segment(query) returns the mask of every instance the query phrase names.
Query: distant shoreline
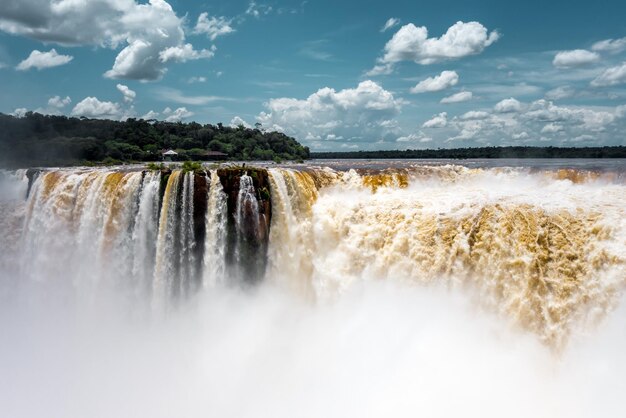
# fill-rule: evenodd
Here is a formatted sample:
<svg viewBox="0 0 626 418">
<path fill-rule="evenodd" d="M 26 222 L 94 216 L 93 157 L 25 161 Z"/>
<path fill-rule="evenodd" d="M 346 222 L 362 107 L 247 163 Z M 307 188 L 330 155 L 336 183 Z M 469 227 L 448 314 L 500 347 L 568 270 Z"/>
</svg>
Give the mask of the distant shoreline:
<svg viewBox="0 0 626 418">
<path fill-rule="evenodd" d="M 392 150 L 370 151 L 328 152 L 311 152 L 310 159 L 456 159 L 461 160 L 470 159 L 581 159 L 626 158 L 626 146 L 608 146 L 605 147 L 488 147 L 445 149 L 408 150 L 402 151 Z"/>
</svg>

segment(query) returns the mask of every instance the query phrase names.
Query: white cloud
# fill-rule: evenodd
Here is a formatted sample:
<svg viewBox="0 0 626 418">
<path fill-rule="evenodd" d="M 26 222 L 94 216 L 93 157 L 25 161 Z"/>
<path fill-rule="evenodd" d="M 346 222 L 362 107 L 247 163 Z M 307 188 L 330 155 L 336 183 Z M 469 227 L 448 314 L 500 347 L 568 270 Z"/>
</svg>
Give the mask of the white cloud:
<svg viewBox="0 0 626 418">
<path fill-rule="evenodd" d="M 235 29 L 231 26 L 232 20 L 222 17 L 210 17 L 209 19 L 208 13 L 204 12 L 199 15 L 194 31 L 195 34 L 206 34 L 211 41 L 215 41 L 219 37 L 235 32 Z"/>
<path fill-rule="evenodd" d="M 228 101 L 233 100 L 225 97 L 213 96 L 188 96 L 179 90 L 166 87 L 160 87 L 155 89 L 155 96 L 160 100 L 167 102 L 173 102 L 186 105 L 204 105 L 218 101 Z"/>
<path fill-rule="evenodd" d="M 592 46 L 592 50 L 600 52 L 606 52 L 614 54 L 619 53 L 626 50 L 626 37 L 618 39 L 610 39 L 604 40 L 597 42 Z"/>
<path fill-rule="evenodd" d="M 420 131 L 419 133 L 415 134 L 414 133 L 396 138 L 396 142 L 414 142 L 425 143 L 432 142 L 433 138 L 425 135 L 424 133 Z"/>
<path fill-rule="evenodd" d="M 116 88 L 121 92 L 124 97 L 124 101 L 128 103 L 132 103 L 136 97 L 136 92 L 132 90 L 128 87 L 125 85 L 121 84 L 117 84 Z"/>
<path fill-rule="evenodd" d="M 576 92 L 572 87 L 568 86 L 561 86 L 547 92 L 545 95 L 546 99 L 551 100 L 560 100 L 573 97 Z"/>
<path fill-rule="evenodd" d="M 488 118 L 491 115 L 487 112 L 483 111 L 469 111 L 459 117 L 462 120 L 479 120 Z"/>
<path fill-rule="evenodd" d="M 448 104 L 464 102 L 471 100 L 473 96 L 472 92 L 466 91 L 463 91 L 456 93 L 444 98 L 439 102 L 443 104 Z"/>
<path fill-rule="evenodd" d="M 401 99 L 396 99 L 391 92 L 384 89 L 378 84 L 369 80 L 361 82 L 356 88 L 337 91 L 331 88 L 323 88 L 303 100 L 292 98 L 281 98 L 271 99 L 266 105 L 268 111 L 260 114 L 256 119 L 269 129 L 281 130 L 296 137 L 301 140 L 312 141 L 321 141 L 332 133 L 337 137 L 341 136 L 349 140 L 359 137 L 364 137 L 376 139 L 396 131 L 398 126 L 393 123 L 393 118 L 399 113 L 404 103 Z"/>
<path fill-rule="evenodd" d="M 193 76 L 195 77 L 190 77 L 187 81 L 188 84 L 203 83 L 207 82 L 207 78 L 203 76 Z"/>
<path fill-rule="evenodd" d="M 90 118 L 107 119 L 120 119 L 123 113 L 121 106 L 117 103 L 105 101 L 101 101 L 95 97 L 88 97 L 76 104 L 71 113 L 74 116 L 82 116 Z"/>
<path fill-rule="evenodd" d="M 612 86 L 626 83 L 626 62 L 621 63 L 623 64 L 617 66 L 606 69 L 603 73 L 594 79 L 590 84 L 594 87 L 599 87 Z"/>
<path fill-rule="evenodd" d="M 497 103 L 494 107 L 495 112 L 500 113 L 506 113 L 519 112 L 522 110 L 522 106 L 521 102 L 513 98 L 508 98 L 510 99 L 505 99 Z"/>
<path fill-rule="evenodd" d="M 428 31 L 426 27 L 417 27 L 412 24 L 408 24 L 399 29 L 385 46 L 383 57 L 379 58 L 377 66 L 369 73 L 385 74 L 391 72 L 393 64 L 404 61 L 413 61 L 419 64 L 426 65 L 448 60 L 461 58 L 481 53 L 484 49 L 499 39 L 498 31 L 489 32 L 480 22 L 463 22 L 459 21 L 449 28 L 445 34 L 438 38 L 428 38 Z"/>
<path fill-rule="evenodd" d="M 26 108 L 17 108 L 12 112 L 11 111 L 10 115 L 15 117 L 20 118 L 24 117 L 28 111 L 28 109 Z"/>
<path fill-rule="evenodd" d="M 69 55 L 59 55 L 55 49 L 51 49 L 50 51 L 44 52 L 37 50 L 33 50 L 30 54 L 28 58 L 19 63 L 16 69 L 21 71 L 25 71 L 35 67 L 39 70 L 64 65 L 72 61 L 73 57 Z"/>
<path fill-rule="evenodd" d="M 580 49 L 575 50 L 558 52 L 555 56 L 553 60 L 553 66 L 560 68 L 568 68 L 579 67 L 591 64 L 599 61 L 600 57 L 597 53 Z"/>
<path fill-rule="evenodd" d="M 166 122 L 179 122 L 194 115 L 194 113 L 188 110 L 184 107 L 182 107 L 172 110 L 168 107 L 169 108 L 164 109 L 162 113 L 166 116 Z"/>
<path fill-rule="evenodd" d="M 393 73 L 393 65 L 391 64 L 378 64 L 380 65 L 375 65 L 372 69 L 366 72 L 365 73 L 366 76 L 370 76 L 372 77 L 380 75 L 388 75 L 392 73 Z"/>
<path fill-rule="evenodd" d="M 159 113 L 152 110 L 151 110 L 139 118 L 145 120 L 148 120 L 157 119 L 160 114 Z"/>
<path fill-rule="evenodd" d="M 448 123 L 447 118 L 447 112 L 442 112 L 429 120 L 423 123 L 422 128 L 442 128 L 446 127 Z"/>
<path fill-rule="evenodd" d="M 440 75 L 434 77 L 430 77 L 426 79 L 421 81 L 409 91 L 414 94 L 428 92 L 435 92 L 443 90 L 453 86 L 457 84 L 459 80 L 458 74 L 454 71 L 442 71 Z"/>
<path fill-rule="evenodd" d="M 546 125 L 541 129 L 541 133 L 546 134 L 551 134 L 561 132 L 565 129 L 561 125 L 554 123 L 550 123 Z"/>
<path fill-rule="evenodd" d="M 169 48 L 184 46 L 185 36 L 183 28 L 185 18 L 179 18 L 168 3 L 164 0 L 152 0 L 140 3 L 134 0 L 4 0 L 0 13 L 0 30 L 11 34 L 24 36 L 48 43 L 73 46 L 86 45 L 116 49 L 123 47 L 117 56 L 111 69 L 105 73 L 105 77 L 142 80 L 146 81 L 160 79 L 166 71 L 165 62 L 160 59 L 160 53 Z"/>
<path fill-rule="evenodd" d="M 565 122 L 582 125 L 586 129 L 596 131 L 605 129 L 607 125 L 613 123 L 617 116 L 616 113 L 612 113 L 604 110 L 595 110 L 591 108 L 558 106 L 547 100 L 537 100 L 532 103 L 527 111 L 523 116 L 527 119 L 543 122 Z"/>
<path fill-rule="evenodd" d="M 165 49 L 159 53 L 159 59 L 164 63 L 169 61 L 182 62 L 207 58 L 211 58 L 215 55 L 216 47 L 213 45 L 210 50 L 205 49 L 199 50 L 195 50 L 192 44 L 188 43 L 183 45 L 170 47 Z"/>
<path fill-rule="evenodd" d="M 586 107 L 582 106 L 558 106 L 551 102 L 543 99 L 523 105 L 516 106 L 514 102 L 509 102 L 505 108 L 517 108 L 517 111 L 506 113 L 490 113 L 484 110 L 474 110 L 452 118 L 445 114 L 437 115 L 423 125 L 426 127 L 437 127 L 443 129 L 433 129 L 428 131 L 436 142 L 444 142 L 461 140 L 468 146 L 507 145 L 515 145 L 522 142 L 526 145 L 540 145 L 545 146 L 546 142 L 558 146 L 577 146 L 620 145 L 623 137 L 622 133 L 626 128 L 626 106 L 609 107 L 605 106 Z"/>
<path fill-rule="evenodd" d="M 247 128 L 252 128 L 252 126 L 239 116 L 235 116 L 230 122 L 230 126 L 234 128 L 239 126 L 242 125 Z"/>
<path fill-rule="evenodd" d="M 61 109 L 71 103 L 71 99 L 68 95 L 64 98 L 59 97 L 61 96 L 54 96 L 48 100 L 48 106 L 59 109 Z"/>
<path fill-rule="evenodd" d="M 400 19 L 396 18 L 389 18 L 384 25 L 380 30 L 380 32 L 384 32 L 400 24 Z"/>
<path fill-rule="evenodd" d="M 271 6 L 264 4 L 260 4 L 255 1 L 250 1 L 249 5 L 245 13 L 246 15 L 250 15 L 256 18 L 263 16 L 261 15 L 266 15 L 272 12 L 273 8 Z"/>
</svg>

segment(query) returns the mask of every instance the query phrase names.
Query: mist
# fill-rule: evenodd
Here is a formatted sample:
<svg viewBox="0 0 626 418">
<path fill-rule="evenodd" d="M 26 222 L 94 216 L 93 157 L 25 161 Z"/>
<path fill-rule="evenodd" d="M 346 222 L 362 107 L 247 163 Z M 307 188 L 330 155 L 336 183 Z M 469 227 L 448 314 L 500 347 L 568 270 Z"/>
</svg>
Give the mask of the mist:
<svg viewBox="0 0 626 418">
<path fill-rule="evenodd" d="M 371 175 L 327 170 L 305 171 L 277 168 L 257 171 L 256 180 L 239 169 L 193 173 L 75 169 L 42 172 L 33 182 L 28 201 L 22 200 L 29 185 L 24 173 L 9 173 L 0 184 L 0 220 L 4 239 L 0 245 L 0 417 L 347 417 L 502 417 L 619 417 L 625 406 L 626 334 L 623 288 L 625 235 L 623 183 L 572 171 L 531 174 L 517 170 L 469 170 L 458 166 L 417 167 L 408 173 L 402 170 Z M 268 263 L 255 285 L 236 275 L 259 259 Z M 272 215 L 269 235 L 261 208 L 271 198 Z M 272 189 L 255 200 L 263 183 Z M 204 207 L 204 213 L 192 217 L 194 207 Z M 166 186 L 160 199 L 161 175 Z M 201 225 L 205 234 L 196 235 L 196 226 Z M 201 193 L 194 186 L 211 185 Z"/>
<path fill-rule="evenodd" d="M 72 303 L 72 297 L 43 297 L 44 303 L 32 297 L 0 308 L 0 332 L 4 340 L 0 348 L 0 415 L 10 417 L 134 417 L 138 416 L 303 417 L 387 416 L 552 417 L 620 416 L 624 407 L 626 335 L 623 304 L 593 333 L 575 338 L 564 353 L 557 355 L 531 335 L 517 330 L 501 317 L 478 308 L 462 293 L 440 288 L 369 282 L 356 285 L 334 302 L 308 303 L 269 284 L 248 292 L 230 288 L 217 288 L 204 292 L 188 304 L 161 316 L 128 315 L 142 311 L 113 296 L 94 304 Z"/>
</svg>

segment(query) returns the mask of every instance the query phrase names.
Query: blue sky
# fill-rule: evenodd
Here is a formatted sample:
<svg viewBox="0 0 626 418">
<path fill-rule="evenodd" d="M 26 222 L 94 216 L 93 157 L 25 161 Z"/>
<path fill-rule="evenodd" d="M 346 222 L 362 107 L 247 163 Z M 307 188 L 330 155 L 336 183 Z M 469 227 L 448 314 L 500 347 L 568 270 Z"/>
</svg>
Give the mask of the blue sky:
<svg viewBox="0 0 626 418">
<path fill-rule="evenodd" d="M 28 109 L 44 113 L 119 119 L 135 117 L 231 124 L 261 122 L 266 129 L 281 129 L 315 150 L 391 149 L 513 145 L 593 146 L 626 145 L 626 1 L 532 1 L 518 2 L 486 1 L 409 2 L 392 0 L 370 4 L 354 1 L 246 1 L 23 0 L 0 0 L 0 112 L 19 115 Z"/>
</svg>

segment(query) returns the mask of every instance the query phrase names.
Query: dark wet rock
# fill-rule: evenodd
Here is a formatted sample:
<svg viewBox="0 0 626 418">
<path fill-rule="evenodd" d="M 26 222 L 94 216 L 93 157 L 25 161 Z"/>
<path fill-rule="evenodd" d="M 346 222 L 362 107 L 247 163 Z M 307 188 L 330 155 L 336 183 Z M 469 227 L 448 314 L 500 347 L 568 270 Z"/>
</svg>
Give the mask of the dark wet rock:
<svg viewBox="0 0 626 418">
<path fill-rule="evenodd" d="M 227 204 L 229 216 L 227 229 L 228 233 L 226 253 L 226 263 L 231 266 L 232 273 L 247 283 L 254 283 L 260 280 L 264 275 L 267 262 L 267 251 L 271 218 L 271 203 L 269 189 L 269 180 L 267 170 L 253 167 L 229 167 L 217 171 L 219 177 L 227 197 Z M 241 215 L 240 224 L 237 223 L 241 178 L 245 175 L 250 176 L 254 190 L 254 196 L 255 202 L 245 201 L 240 209 Z"/>
<path fill-rule="evenodd" d="M 196 261 L 196 271 L 201 271 L 204 251 L 204 246 L 206 234 L 206 224 L 205 219 L 207 210 L 208 202 L 207 198 L 209 190 L 209 181 L 205 175 L 195 173 L 194 178 L 193 204 L 194 240 L 195 238 L 194 257 Z"/>
</svg>

